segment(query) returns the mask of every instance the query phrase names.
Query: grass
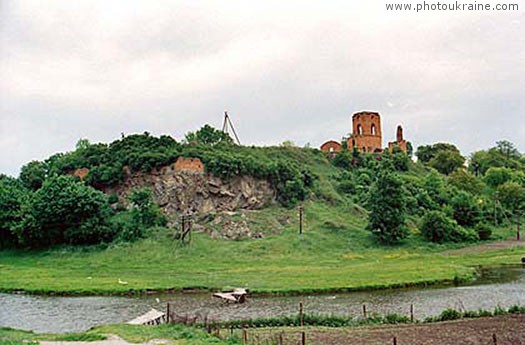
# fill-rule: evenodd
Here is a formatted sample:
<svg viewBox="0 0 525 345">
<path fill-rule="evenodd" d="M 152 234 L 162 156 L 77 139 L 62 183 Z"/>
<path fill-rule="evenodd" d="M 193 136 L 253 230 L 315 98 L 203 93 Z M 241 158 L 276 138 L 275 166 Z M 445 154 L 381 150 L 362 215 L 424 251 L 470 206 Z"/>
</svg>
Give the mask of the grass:
<svg viewBox="0 0 525 345">
<path fill-rule="evenodd" d="M 131 343 L 137 343 L 146 342 L 154 339 L 171 340 L 177 341 L 174 344 L 195 345 L 205 345 L 209 344 L 226 345 L 232 345 L 241 344 L 234 338 L 221 340 L 208 334 L 202 330 L 181 325 L 138 326 L 134 325 L 115 324 L 94 328 L 82 333 L 52 334 L 40 334 L 8 328 L 0 328 L 0 344 L 5 345 L 33 345 L 43 340 L 54 341 L 94 341 L 107 339 L 107 334 L 114 334 Z"/>
<path fill-rule="evenodd" d="M 218 289 L 237 287 L 246 287 L 256 293 L 295 293 L 299 292 L 373 289 L 430 284 L 438 282 L 471 279 L 476 275 L 476 266 L 483 265 L 518 263 L 523 255 L 521 248 L 490 251 L 473 254 L 445 255 L 440 252 L 462 245 L 435 245 L 424 242 L 416 233 L 401 246 L 379 247 L 365 229 L 366 219 L 363 210 L 351 204 L 332 206 L 323 201 L 312 201 L 305 204 L 305 229 L 302 236 L 298 236 L 297 209 L 270 208 L 247 214 L 249 223 L 261 228 L 275 225 L 276 231 L 267 231 L 265 238 L 256 240 L 232 241 L 211 238 L 204 234 L 195 234 L 191 245 L 183 246 L 171 239 L 170 230 L 162 229 L 147 239 L 132 244 L 115 244 L 108 247 L 58 248 L 41 251 L 0 251 L 0 291 L 23 290 L 32 293 L 93 294 L 120 294 L 150 290 L 185 289 L 189 288 Z M 495 232 L 498 237 L 511 236 L 514 230 L 501 228 Z"/>
</svg>

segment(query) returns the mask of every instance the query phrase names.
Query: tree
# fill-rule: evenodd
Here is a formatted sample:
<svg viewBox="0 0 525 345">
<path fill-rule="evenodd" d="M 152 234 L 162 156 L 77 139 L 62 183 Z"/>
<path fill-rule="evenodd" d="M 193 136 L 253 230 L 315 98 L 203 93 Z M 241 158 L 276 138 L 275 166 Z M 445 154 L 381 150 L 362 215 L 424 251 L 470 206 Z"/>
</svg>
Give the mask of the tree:
<svg viewBox="0 0 525 345">
<path fill-rule="evenodd" d="M 520 240 L 520 219 L 521 213 L 525 207 L 525 188 L 520 184 L 516 182 L 507 182 L 497 187 L 497 195 L 498 199 L 506 208 L 510 210 L 517 215 L 517 239 Z"/>
<path fill-rule="evenodd" d="M 501 185 L 511 180 L 513 176 L 513 172 L 511 169 L 500 167 L 491 167 L 486 171 L 484 179 L 487 185 L 491 187 L 496 188 Z"/>
<path fill-rule="evenodd" d="M 458 169 L 449 175 L 448 183 L 453 186 L 459 189 L 467 192 L 473 194 L 480 194 L 485 187 L 485 183 L 479 178 L 464 169 Z"/>
<path fill-rule="evenodd" d="M 432 145 L 425 145 L 417 147 L 416 155 L 419 161 L 423 163 L 429 163 L 439 152 L 444 151 L 454 151 L 460 154 L 460 153 L 456 146 L 452 144 L 444 143 L 437 143 Z"/>
<path fill-rule="evenodd" d="M 185 138 L 186 142 L 190 143 L 200 144 L 208 146 L 214 146 L 222 143 L 227 144 L 233 144 L 232 138 L 226 133 L 216 129 L 206 123 L 202 128 L 195 132 L 190 132 L 186 134 Z"/>
<path fill-rule="evenodd" d="M 506 140 L 501 140 L 503 141 L 497 141 L 496 143 L 496 147 L 499 151 L 505 158 L 507 162 L 511 161 L 512 160 L 518 160 L 521 158 L 521 154 L 517 149 L 514 144 Z"/>
<path fill-rule="evenodd" d="M 105 195 L 101 192 L 85 185 L 72 176 L 61 176 L 48 178 L 39 190 L 32 197 L 24 214 L 24 220 L 23 227 L 17 231 L 22 244 L 32 247 L 43 247 L 61 244 L 92 244 L 110 240 L 114 235 L 108 225 L 108 221 L 111 211 Z"/>
<path fill-rule="evenodd" d="M 368 228 L 381 243 L 390 244 L 398 243 L 408 236 L 408 230 L 405 225 L 406 207 L 404 192 L 401 179 L 394 173 L 383 170 L 371 189 L 370 204 L 371 213 L 369 219 Z"/>
<path fill-rule="evenodd" d="M 33 190 L 39 189 L 42 185 L 46 177 L 46 167 L 45 163 L 38 161 L 32 161 L 21 167 L 19 178 L 26 188 Z"/>
<path fill-rule="evenodd" d="M 22 220 L 22 209 L 23 205 L 27 199 L 30 192 L 24 188 L 20 182 L 13 178 L 5 176 L 0 176 L 0 248 L 3 248 L 15 246 L 18 242 L 15 231 L 19 226 Z"/>
<path fill-rule="evenodd" d="M 465 159 L 458 151 L 454 150 L 441 150 L 427 163 L 432 167 L 439 171 L 439 172 L 443 174 L 448 175 L 464 165 Z"/>
</svg>

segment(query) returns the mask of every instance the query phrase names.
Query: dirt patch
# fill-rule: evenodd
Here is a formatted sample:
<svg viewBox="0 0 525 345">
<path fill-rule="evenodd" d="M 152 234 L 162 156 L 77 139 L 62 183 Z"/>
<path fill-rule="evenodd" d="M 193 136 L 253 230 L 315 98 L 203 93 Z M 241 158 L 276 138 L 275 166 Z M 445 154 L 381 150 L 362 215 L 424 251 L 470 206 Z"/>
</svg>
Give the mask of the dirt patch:
<svg viewBox="0 0 525 345">
<path fill-rule="evenodd" d="M 109 335 L 108 338 L 109 339 L 97 341 L 63 341 L 38 341 L 42 345 L 173 345 L 173 342 L 168 340 L 152 340 L 148 342 L 139 344 L 135 343 L 130 343 L 126 341 L 115 335 Z"/>
<path fill-rule="evenodd" d="M 306 328 L 306 343 L 310 345 L 338 345 L 342 344 L 351 345 L 382 345 L 393 344 L 393 338 L 396 337 L 397 344 L 402 345 L 490 345 L 494 344 L 493 337 L 495 333 L 497 345 L 525 345 L 525 315 L 507 315 L 495 317 L 437 323 L 412 325 L 371 326 L 355 328 L 311 329 Z M 289 330 L 284 333 L 285 344 L 296 344 L 302 334 L 296 330 Z M 279 334 L 272 334 L 272 338 L 276 339 Z"/>
<path fill-rule="evenodd" d="M 484 252 L 496 250 L 507 249 L 517 247 L 525 247 L 525 240 L 518 241 L 514 239 L 507 239 L 509 240 L 499 241 L 483 244 L 476 246 L 469 247 L 457 249 L 445 251 L 441 254 L 450 255 L 473 254 Z"/>
</svg>

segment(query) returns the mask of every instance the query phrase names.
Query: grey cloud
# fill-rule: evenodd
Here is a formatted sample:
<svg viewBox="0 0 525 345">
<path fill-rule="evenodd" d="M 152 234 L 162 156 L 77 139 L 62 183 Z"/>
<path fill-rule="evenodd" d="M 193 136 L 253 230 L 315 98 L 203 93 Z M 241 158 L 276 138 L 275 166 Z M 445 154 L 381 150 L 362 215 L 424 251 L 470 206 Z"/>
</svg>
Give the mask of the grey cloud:
<svg viewBox="0 0 525 345">
<path fill-rule="evenodd" d="M 383 115 L 384 144 L 394 138 L 396 124 L 403 124 L 407 138 L 417 145 L 439 141 L 455 142 L 464 153 L 491 146 L 498 139 L 509 139 L 525 152 L 525 135 L 523 90 L 525 50 L 523 13 L 465 14 L 436 14 L 420 15 L 387 13 L 380 7 L 363 1 L 347 2 L 295 2 L 277 3 L 233 2 L 219 6 L 214 2 L 162 2 L 154 4 L 137 1 L 128 3 L 84 1 L 75 2 L 57 1 L 44 8 L 36 2 L 3 2 L 0 14 L 0 148 L 0 172 L 16 174 L 19 166 L 31 159 L 41 159 L 55 152 L 71 149 L 78 138 L 86 137 L 93 141 L 108 141 L 119 137 L 121 133 L 149 131 L 156 134 L 167 133 L 179 138 L 207 122 L 220 127 L 223 109 L 229 110 L 242 141 L 247 144 L 276 144 L 289 139 L 300 145 L 307 143 L 317 146 L 327 139 L 338 139 L 349 132 L 351 113 L 361 110 L 377 110 Z"/>
</svg>

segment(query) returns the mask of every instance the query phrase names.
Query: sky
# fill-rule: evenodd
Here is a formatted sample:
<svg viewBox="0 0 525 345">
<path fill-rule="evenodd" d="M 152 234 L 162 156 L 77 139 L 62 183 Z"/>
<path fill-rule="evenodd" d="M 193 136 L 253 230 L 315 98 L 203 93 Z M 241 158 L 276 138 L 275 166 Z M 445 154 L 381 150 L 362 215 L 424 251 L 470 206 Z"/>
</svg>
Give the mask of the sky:
<svg viewBox="0 0 525 345">
<path fill-rule="evenodd" d="M 178 140 L 207 123 L 221 128 L 224 110 L 229 113 L 242 144 L 273 145 L 289 140 L 300 146 L 318 147 L 329 139 L 339 140 L 351 131 L 351 114 L 364 110 L 381 113 L 384 146 L 395 139 L 396 126 L 401 123 L 406 138 L 416 146 L 444 141 L 456 144 L 464 155 L 493 146 L 497 140 L 508 139 L 525 153 L 525 3 L 521 0 L 484 1 L 490 3 L 519 3 L 519 11 L 387 11 L 384 0 L 264 1 L 175 1 L 98 1 L 94 0 L 32 1 L 0 0 L 0 172 L 16 176 L 21 166 L 31 160 L 42 160 L 55 153 L 72 150 L 80 137 L 95 142 L 111 142 L 125 133 L 169 134 Z M 417 1 L 404 0 L 415 6 Z"/>
</svg>

